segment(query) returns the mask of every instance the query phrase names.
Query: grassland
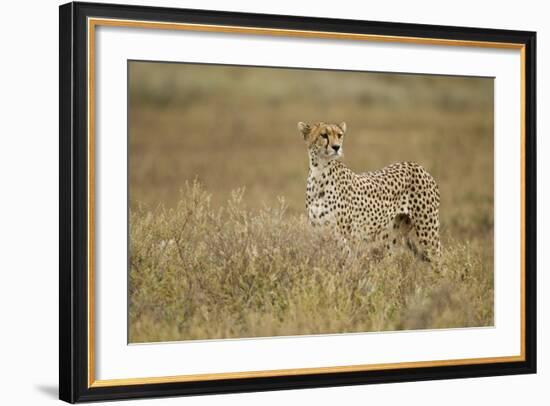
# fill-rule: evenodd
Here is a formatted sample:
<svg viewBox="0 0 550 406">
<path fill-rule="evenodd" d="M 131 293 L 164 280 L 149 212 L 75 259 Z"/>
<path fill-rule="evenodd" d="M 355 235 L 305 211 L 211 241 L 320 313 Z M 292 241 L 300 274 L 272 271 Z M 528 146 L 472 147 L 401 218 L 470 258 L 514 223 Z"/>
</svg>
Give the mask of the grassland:
<svg viewBox="0 0 550 406">
<path fill-rule="evenodd" d="M 265 69 L 168 64 L 132 63 L 130 67 L 129 151 L 130 205 L 129 335 L 131 343 L 176 340 L 479 326 L 493 325 L 493 83 L 491 79 Z M 351 259 L 344 259 L 330 236 L 312 233 L 304 216 L 304 192 L 307 167 L 306 149 L 296 129 L 296 121 L 347 121 L 349 129 L 344 145 L 345 161 L 355 171 L 373 170 L 399 160 L 416 160 L 432 173 L 440 185 L 443 259 L 437 270 L 405 253 L 373 263 L 360 252 Z"/>
</svg>

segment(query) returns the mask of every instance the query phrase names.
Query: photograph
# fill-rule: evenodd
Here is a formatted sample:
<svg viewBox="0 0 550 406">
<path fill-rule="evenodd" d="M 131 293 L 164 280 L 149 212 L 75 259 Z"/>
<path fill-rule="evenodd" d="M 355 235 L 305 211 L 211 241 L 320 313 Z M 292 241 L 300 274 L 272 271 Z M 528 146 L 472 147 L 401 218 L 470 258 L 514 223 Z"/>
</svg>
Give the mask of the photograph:
<svg viewBox="0 0 550 406">
<path fill-rule="evenodd" d="M 494 77 L 460 76 L 381 72 L 129 60 L 127 64 L 128 222 L 128 342 L 132 344 L 196 340 L 208 340 L 486 327 L 494 327 Z"/>
<path fill-rule="evenodd" d="M 284 391 L 369 384 L 369 393 L 386 383 L 415 382 L 537 373 L 537 299 L 537 241 L 537 183 L 537 31 L 513 21 L 487 24 L 480 19 L 450 19 L 448 13 L 394 19 L 395 7 L 386 15 L 356 11 L 341 14 L 302 9 L 277 12 L 251 7 L 229 10 L 77 2 L 60 5 L 58 12 L 58 66 L 59 120 L 59 251 L 58 313 L 59 398 L 69 403 L 145 398 Z"/>
</svg>

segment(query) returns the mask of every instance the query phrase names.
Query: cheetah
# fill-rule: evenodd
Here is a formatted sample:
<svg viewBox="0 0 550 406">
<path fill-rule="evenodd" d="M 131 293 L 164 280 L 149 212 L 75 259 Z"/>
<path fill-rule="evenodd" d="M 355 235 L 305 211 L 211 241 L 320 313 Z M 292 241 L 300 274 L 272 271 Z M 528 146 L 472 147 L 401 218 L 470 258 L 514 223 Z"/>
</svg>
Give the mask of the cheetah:
<svg viewBox="0 0 550 406">
<path fill-rule="evenodd" d="M 419 164 L 412 162 L 403 162 L 395 163 L 373 172 L 355 173 L 341 161 L 343 154 L 343 142 L 347 127 L 345 122 L 338 124 L 329 124 L 321 122 L 313 124 L 298 122 L 298 128 L 307 146 L 309 157 L 309 170 L 306 189 L 306 210 L 311 225 L 326 227 L 346 244 L 353 241 L 363 242 L 375 252 L 385 254 L 398 247 L 406 247 L 425 261 L 439 260 L 441 250 L 439 231 L 439 209 L 440 199 L 438 187 L 433 177 Z"/>
</svg>

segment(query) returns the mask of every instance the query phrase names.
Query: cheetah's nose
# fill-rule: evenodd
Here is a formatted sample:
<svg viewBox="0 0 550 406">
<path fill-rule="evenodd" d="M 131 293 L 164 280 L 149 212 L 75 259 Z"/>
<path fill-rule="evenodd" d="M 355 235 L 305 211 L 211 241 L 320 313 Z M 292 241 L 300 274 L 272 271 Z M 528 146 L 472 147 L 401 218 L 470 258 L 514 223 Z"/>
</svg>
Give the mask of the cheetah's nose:
<svg viewBox="0 0 550 406">
<path fill-rule="evenodd" d="M 333 150 L 336 152 L 338 152 L 339 148 L 340 150 L 340 145 L 332 145 Z"/>
</svg>

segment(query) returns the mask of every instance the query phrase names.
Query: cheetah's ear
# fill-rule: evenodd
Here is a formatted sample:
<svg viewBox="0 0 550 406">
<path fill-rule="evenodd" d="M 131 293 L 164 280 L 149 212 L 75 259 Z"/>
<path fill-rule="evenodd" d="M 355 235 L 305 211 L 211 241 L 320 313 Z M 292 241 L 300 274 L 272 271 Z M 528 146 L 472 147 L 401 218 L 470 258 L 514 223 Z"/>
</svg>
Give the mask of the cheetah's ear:
<svg viewBox="0 0 550 406">
<path fill-rule="evenodd" d="M 347 131 L 347 127 L 346 122 L 342 122 L 337 126 L 345 133 Z"/>
<path fill-rule="evenodd" d="M 304 138 L 304 140 L 307 138 L 311 131 L 311 128 L 309 124 L 302 122 L 298 122 L 297 127 L 299 131 L 300 131 Z"/>
</svg>

